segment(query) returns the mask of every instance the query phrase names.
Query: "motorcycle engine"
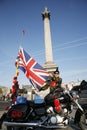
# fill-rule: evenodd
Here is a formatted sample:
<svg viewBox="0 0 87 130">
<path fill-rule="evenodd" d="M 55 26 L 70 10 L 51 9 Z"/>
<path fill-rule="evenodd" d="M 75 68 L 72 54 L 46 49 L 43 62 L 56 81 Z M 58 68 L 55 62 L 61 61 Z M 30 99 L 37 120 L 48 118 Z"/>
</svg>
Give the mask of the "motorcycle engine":
<svg viewBox="0 0 87 130">
<path fill-rule="evenodd" d="M 63 121 L 64 117 L 62 117 L 58 115 L 54 116 L 53 115 L 50 119 L 50 123 L 55 124 L 64 122 Z"/>
</svg>

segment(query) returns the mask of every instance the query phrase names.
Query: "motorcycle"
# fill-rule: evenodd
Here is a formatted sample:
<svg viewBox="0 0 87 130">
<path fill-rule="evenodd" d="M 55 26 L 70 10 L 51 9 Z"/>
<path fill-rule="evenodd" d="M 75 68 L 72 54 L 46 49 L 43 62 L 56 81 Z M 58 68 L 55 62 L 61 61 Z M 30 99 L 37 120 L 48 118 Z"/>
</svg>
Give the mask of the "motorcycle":
<svg viewBox="0 0 87 130">
<path fill-rule="evenodd" d="M 41 129 L 43 130 L 48 129 L 46 130 L 55 129 L 64 129 L 68 127 L 71 119 L 69 115 L 73 110 L 72 106 L 73 107 L 77 108 L 75 116 L 74 123 L 78 124 L 81 129 L 82 130 L 86 130 L 87 128 L 87 104 L 85 104 L 81 106 L 78 102 L 78 95 L 75 94 L 77 93 L 67 90 L 68 89 L 63 89 L 63 91 L 59 91 L 58 89 L 54 89 L 56 90 L 52 92 L 43 98 L 45 99 L 41 98 L 38 94 L 35 94 L 35 97 L 33 101 L 29 101 L 25 100 L 25 98 L 20 96 L 18 102 L 15 104 L 9 107 L 8 111 L 1 116 L 0 122 L 1 126 L 3 124 L 5 125 L 7 130 L 28 130 L 35 129 L 33 130 Z"/>
</svg>

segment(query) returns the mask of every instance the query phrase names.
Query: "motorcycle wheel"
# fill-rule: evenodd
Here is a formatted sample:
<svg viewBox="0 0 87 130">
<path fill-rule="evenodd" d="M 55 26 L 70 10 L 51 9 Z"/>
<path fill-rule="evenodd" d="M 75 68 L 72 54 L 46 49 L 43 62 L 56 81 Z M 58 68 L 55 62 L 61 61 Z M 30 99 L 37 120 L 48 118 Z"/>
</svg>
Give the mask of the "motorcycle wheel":
<svg viewBox="0 0 87 130">
<path fill-rule="evenodd" d="M 79 126 L 81 129 L 82 130 L 87 130 L 87 107 L 84 111 L 84 114 L 81 114 L 80 119 Z"/>
</svg>

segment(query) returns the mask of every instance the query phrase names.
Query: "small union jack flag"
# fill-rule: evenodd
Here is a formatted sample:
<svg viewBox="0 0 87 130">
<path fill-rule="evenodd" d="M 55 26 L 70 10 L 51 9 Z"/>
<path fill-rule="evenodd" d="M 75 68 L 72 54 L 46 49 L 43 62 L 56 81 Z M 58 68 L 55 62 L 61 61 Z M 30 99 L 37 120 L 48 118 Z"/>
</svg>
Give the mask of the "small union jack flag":
<svg viewBox="0 0 87 130">
<path fill-rule="evenodd" d="M 49 74 L 46 70 L 33 59 L 23 48 L 20 48 L 18 54 L 17 58 L 16 59 L 16 65 L 18 65 L 18 68 L 22 70 L 25 74 L 28 79 L 29 79 L 33 86 L 39 90 L 40 91 L 45 82 L 48 78 Z"/>
</svg>

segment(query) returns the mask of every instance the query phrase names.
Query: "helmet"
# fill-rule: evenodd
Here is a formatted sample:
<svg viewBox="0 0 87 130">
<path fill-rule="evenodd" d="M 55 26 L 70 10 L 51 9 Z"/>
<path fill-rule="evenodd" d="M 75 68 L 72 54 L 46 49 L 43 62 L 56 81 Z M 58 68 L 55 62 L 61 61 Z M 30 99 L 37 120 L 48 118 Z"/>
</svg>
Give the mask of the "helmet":
<svg viewBox="0 0 87 130">
<path fill-rule="evenodd" d="M 59 74 L 59 71 L 57 66 L 56 71 L 54 71 L 54 74 Z"/>
</svg>

